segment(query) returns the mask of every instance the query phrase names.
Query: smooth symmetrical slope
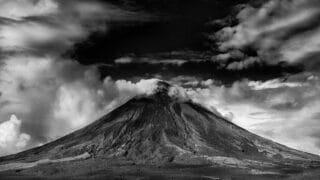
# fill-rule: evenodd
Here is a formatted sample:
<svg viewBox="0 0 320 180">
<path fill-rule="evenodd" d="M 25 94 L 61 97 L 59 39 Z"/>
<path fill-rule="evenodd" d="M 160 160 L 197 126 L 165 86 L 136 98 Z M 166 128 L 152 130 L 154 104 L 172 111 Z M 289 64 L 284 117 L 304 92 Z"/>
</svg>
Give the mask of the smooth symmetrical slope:
<svg viewBox="0 0 320 180">
<path fill-rule="evenodd" d="M 304 161 L 319 160 L 318 156 L 294 150 L 284 146 L 265 139 L 251 133 L 239 127 L 202 107 L 190 101 L 182 101 L 168 95 L 169 84 L 163 82 L 159 82 L 158 87 L 152 95 L 134 98 L 112 112 L 90 125 L 69 135 L 43 146 L 23 152 L 18 154 L 0 158 L 0 162 L 21 161 L 35 161 L 43 159 L 58 159 L 78 156 L 85 153 L 89 153 L 93 157 L 116 158 L 130 160 L 136 163 L 151 164 L 167 163 L 169 162 L 187 164 L 203 164 L 227 161 L 232 164 L 246 164 L 254 162 L 288 162 L 294 160 Z"/>
</svg>

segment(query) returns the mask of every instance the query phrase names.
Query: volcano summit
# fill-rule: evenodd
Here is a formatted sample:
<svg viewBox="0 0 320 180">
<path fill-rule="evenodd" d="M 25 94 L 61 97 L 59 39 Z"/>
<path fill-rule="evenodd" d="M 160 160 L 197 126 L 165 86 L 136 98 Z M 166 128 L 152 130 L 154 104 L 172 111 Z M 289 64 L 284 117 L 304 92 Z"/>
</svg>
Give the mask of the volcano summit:
<svg viewBox="0 0 320 180">
<path fill-rule="evenodd" d="M 139 96 L 130 100 L 123 105 L 91 124 L 73 133 L 45 145 L 20 153 L 0 158 L 0 176 L 18 178 L 22 175 L 27 175 L 33 177 L 89 177 L 94 178 L 111 177 L 117 177 L 122 174 L 125 178 L 150 177 L 160 177 L 165 178 L 164 173 L 168 174 L 172 177 L 179 177 L 183 179 L 187 177 L 203 177 L 203 174 L 207 174 L 211 177 L 220 177 L 217 169 L 225 171 L 230 171 L 230 176 L 242 177 L 263 175 L 267 174 L 271 176 L 289 176 L 292 171 L 299 173 L 311 168 L 318 167 L 320 159 L 318 156 L 295 150 L 256 135 L 230 122 L 219 115 L 212 112 L 186 98 L 179 98 L 174 87 L 164 81 L 159 81 L 156 88 L 149 95 Z M 206 172 L 190 174 L 190 169 L 206 170 Z M 168 170 L 168 167 L 178 167 L 174 170 Z M 139 168 L 139 172 L 135 171 Z"/>
</svg>

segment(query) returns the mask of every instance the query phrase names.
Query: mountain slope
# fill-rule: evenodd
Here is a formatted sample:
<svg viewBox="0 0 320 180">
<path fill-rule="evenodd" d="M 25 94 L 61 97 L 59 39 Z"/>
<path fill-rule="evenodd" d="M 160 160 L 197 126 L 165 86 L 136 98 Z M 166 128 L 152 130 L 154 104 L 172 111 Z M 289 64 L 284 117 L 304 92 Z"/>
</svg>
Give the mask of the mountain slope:
<svg viewBox="0 0 320 180">
<path fill-rule="evenodd" d="M 90 125 L 73 133 L 48 144 L 18 154 L 0 158 L 0 164 L 15 162 L 33 162 L 45 159 L 61 159 L 71 157 L 78 157 L 85 153 L 89 153 L 92 158 L 100 157 L 118 159 L 124 159 L 141 164 L 162 164 L 167 163 L 190 164 L 218 164 L 226 166 L 241 166 L 256 165 L 267 166 L 273 163 L 283 164 L 295 162 L 301 162 L 303 163 L 319 160 L 318 156 L 298 151 L 276 143 L 253 134 L 239 127 L 202 107 L 190 101 L 183 101 L 168 95 L 170 89 L 170 85 L 163 82 L 159 82 L 158 87 L 152 95 L 139 97 L 134 98 L 112 112 Z"/>
</svg>

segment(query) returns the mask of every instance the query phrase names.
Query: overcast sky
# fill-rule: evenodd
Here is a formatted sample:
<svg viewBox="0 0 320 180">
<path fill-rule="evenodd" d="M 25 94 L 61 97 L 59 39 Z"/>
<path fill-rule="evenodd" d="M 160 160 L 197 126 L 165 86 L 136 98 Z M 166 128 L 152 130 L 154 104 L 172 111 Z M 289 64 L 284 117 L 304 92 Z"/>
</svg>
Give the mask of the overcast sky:
<svg viewBox="0 0 320 180">
<path fill-rule="evenodd" d="M 33 147 L 38 146 L 63 136 L 96 120 L 136 95 L 150 92 L 158 79 L 166 80 L 177 86 L 184 95 L 214 111 L 216 111 L 232 122 L 259 135 L 300 150 L 320 155 L 320 20 L 320 1 L 315 0 L 223 1 L 192 0 L 181 2 L 177 0 L 167 1 L 163 4 L 160 0 L 148 1 L 129 0 L 125 1 L 107 0 L 0 0 L 0 156 L 18 152 Z"/>
</svg>

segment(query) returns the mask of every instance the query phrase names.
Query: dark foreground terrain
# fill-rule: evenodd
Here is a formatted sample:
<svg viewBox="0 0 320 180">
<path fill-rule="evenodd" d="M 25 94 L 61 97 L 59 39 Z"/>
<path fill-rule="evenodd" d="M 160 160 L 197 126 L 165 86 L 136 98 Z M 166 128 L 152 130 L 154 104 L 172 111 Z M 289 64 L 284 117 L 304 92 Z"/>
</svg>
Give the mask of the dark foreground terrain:
<svg viewBox="0 0 320 180">
<path fill-rule="evenodd" d="M 247 168 L 235 168 L 213 167 L 209 165 L 189 165 L 191 166 L 184 165 L 170 164 L 158 166 L 156 165 L 151 166 L 141 165 L 136 165 L 129 162 L 114 162 L 110 163 L 108 159 L 90 159 L 70 162 L 46 164 L 32 168 L 23 170 L 9 171 L 0 173 L 0 179 L 61 179 L 116 179 L 121 180 L 130 179 L 173 179 L 190 180 L 194 179 L 213 180 L 218 179 L 225 180 L 251 180 L 279 179 L 284 180 L 290 179 L 320 180 L 320 168 L 310 168 L 306 170 L 299 168 L 287 166 L 277 167 L 262 170 Z"/>
</svg>

